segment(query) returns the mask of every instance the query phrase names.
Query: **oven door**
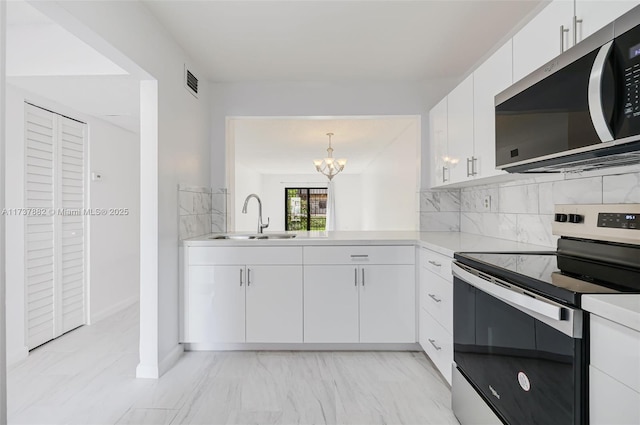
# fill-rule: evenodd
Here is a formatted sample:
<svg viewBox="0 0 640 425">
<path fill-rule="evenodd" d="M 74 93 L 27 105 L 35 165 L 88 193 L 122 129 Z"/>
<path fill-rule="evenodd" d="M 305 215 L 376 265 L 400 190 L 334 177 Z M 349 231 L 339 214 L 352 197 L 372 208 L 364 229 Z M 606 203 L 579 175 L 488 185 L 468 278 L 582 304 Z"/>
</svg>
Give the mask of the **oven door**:
<svg viewBox="0 0 640 425">
<path fill-rule="evenodd" d="M 583 366 L 585 351 L 582 336 L 582 312 L 546 299 L 507 282 L 496 279 L 455 261 L 453 265 L 454 283 L 454 360 L 459 371 L 503 422 L 509 424 L 586 424 L 586 376 Z"/>
</svg>

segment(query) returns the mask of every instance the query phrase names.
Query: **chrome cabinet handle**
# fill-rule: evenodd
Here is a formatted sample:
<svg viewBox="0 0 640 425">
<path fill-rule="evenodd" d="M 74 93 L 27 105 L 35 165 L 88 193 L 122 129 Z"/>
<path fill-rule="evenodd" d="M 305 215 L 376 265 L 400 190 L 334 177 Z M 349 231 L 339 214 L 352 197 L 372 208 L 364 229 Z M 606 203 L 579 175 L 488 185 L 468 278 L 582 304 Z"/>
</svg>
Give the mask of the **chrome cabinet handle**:
<svg viewBox="0 0 640 425">
<path fill-rule="evenodd" d="M 475 170 L 475 164 L 477 160 L 478 159 L 473 156 L 471 158 L 467 158 L 467 177 L 475 176 L 477 173 Z"/>
<path fill-rule="evenodd" d="M 429 263 L 437 267 L 441 267 L 442 264 L 438 262 L 432 260 L 428 260 L 428 264 Z"/>
<path fill-rule="evenodd" d="M 438 298 L 437 298 L 435 294 L 428 294 L 429 297 L 433 299 L 436 303 L 440 303 L 442 300 Z"/>
<path fill-rule="evenodd" d="M 443 166 L 442 169 L 442 177 L 443 183 L 448 181 L 447 180 L 445 174 L 445 173 L 447 169 L 447 167 Z"/>
<path fill-rule="evenodd" d="M 349 256 L 352 258 L 368 258 L 368 254 L 353 254 Z"/>
<path fill-rule="evenodd" d="M 362 285 L 364 288 L 365 284 L 365 270 L 366 269 L 362 268 Z"/>
<path fill-rule="evenodd" d="M 562 53 L 565 51 L 565 47 L 564 43 L 565 33 L 569 33 L 569 29 L 564 27 L 564 25 L 561 25 L 560 28 L 560 53 Z"/>
<path fill-rule="evenodd" d="M 248 268 L 247 271 L 247 286 L 250 286 L 251 284 L 251 269 Z"/>
<path fill-rule="evenodd" d="M 433 339 L 428 339 L 428 340 L 434 348 L 438 351 L 439 351 L 443 348 L 435 344 L 436 341 Z"/>
<path fill-rule="evenodd" d="M 240 286 L 243 286 L 243 270 L 242 268 L 239 270 L 240 274 Z"/>
<path fill-rule="evenodd" d="M 578 36 L 577 38 L 578 30 L 578 25 L 583 23 L 583 21 L 582 19 L 578 19 L 578 17 L 574 15 L 573 20 L 573 45 L 575 46 L 578 42 Z"/>
<path fill-rule="evenodd" d="M 357 268 L 354 268 L 354 286 L 358 287 L 357 286 L 357 276 L 358 278 Z"/>
</svg>

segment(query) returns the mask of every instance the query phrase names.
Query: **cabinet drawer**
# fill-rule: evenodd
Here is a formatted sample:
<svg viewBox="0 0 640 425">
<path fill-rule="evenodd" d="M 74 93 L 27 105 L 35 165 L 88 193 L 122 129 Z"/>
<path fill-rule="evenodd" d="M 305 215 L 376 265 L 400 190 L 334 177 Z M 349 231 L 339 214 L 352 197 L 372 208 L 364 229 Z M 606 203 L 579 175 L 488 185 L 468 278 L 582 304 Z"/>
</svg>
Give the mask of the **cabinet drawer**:
<svg viewBox="0 0 640 425">
<path fill-rule="evenodd" d="M 453 336 L 449 333 L 424 309 L 420 309 L 419 334 L 419 341 L 426 354 L 428 355 L 434 364 L 445 378 L 450 385 L 451 380 L 453 357 Z"/>
<path fill-rule="evenodd" d="M 420 306 L 430 314 L 450 333 L 453 334 L 453 287 L 451 281 L 445 279 L 438 275 L 427 271 L 421 270 L 420 277 Z"/>
<path fill-rule="evenodd" d="M 589 420 L 592 425 L 621 425 L 640 424 L 640 393 L 635 391 L 594 367 L 590 365 L 589 370 Z"/>
<path fill-rule="evenodd" d="M 451 272 L 451 266 L 452 258 L 446 256 L 424 248 L 420 248 L 419 259 L 421 269 L 427 270 L 440 275 L 444 278 L 450 280 L 452 275 Z"/>
<path fill-rule="evenodd" d="M 640 393 L 640 332 L 631 329 L 595 315 L 591 315 L 590 326 L 590 364 L 636 391 Z"/>
<path fill-rule="evenodd" d="M 284 265 L 302 265 L 302 247 L 189 247 L 186 252 L 188 265 L 232 265 L 236 264 L 241 265 L 247 264 L 256 265 L 271 265 L 275 264 Z"/>
<path fill-rule="evenodd" d="M 335 247 L 323 246 L 316 246 L 312 247 L 304 247 L 304 255 L 303 253 L 304 264 L 312 265 L 333 264 L 337 265 L 344 264 L 404 264 L 406 265 L 415 264 L 415 246 L 339 246 Z"/>
</svg>

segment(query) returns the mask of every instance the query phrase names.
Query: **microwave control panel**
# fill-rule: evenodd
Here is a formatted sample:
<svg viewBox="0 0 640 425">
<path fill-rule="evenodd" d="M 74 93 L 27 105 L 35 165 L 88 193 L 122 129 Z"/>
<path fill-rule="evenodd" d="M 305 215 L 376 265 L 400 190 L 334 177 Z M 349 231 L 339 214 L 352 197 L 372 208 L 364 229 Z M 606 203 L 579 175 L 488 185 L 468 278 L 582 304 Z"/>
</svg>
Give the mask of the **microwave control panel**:
<svg viewBox="0 0 640 425">
<path fill-rule="evenodd" d="M 637 63 L 632 66 L 627 67 L 625 70 L 625 98 L 624 113 L 627 118 L 630 118 L 640 116 L 640 99 L 639 95 L 640 81 L 640 63 Z M 640 51 L 640 45 L 636 47 Z"/>
</svg>

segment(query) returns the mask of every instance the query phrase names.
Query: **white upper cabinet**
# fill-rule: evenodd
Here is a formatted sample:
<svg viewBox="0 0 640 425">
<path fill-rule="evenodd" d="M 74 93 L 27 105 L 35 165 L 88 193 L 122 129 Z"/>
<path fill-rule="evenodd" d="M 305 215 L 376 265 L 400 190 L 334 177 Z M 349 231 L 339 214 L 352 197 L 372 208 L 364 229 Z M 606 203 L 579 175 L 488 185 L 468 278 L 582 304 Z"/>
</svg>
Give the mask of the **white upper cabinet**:
<svg viewBox="0 0 640 425">
<path fill-rule="evenodd" d="M 590 0 L 575 0 L 576 32 L 576 41 L 579 42 L 586 38 L 614 20 L 634 7 L 640 4 L 640 0 L 602 0 L 598 1 Z"/>
<path fill-rule="evenodd" d="M 473 75 L 470 75 L 452 91 L 448 96 L 448 153 L 450 172 L 450 180 L 452 183 L 461 182 L 468 179 L 470 175 L 467 159 L 473 156 L 474 131 L 473 127 L 474 121 L 473 85 Z"/>
<path fill-rule="evenodd" d="M 449 181 L 449 174 L 447 158 L 447 145 L 448 141 L 447 126 L 447 98 L 445 97 L 435 106 L 431 110 L 429 115 L 430 119 L 430 142 L 432 162 L 431 183 L 432 186 L 439 186 Z"/>
<path fill-rule="evenodd" d="M 574 12 L 574 0 L 555 0 L 547 6 L 517 33 L 513 38 L 513 80 L 517 81 L 560 54 L 564 50 L 570 47 L 573 37 L 572 28 Z"/>
<path fill-rule="evenodd" d="M 493 176 L 506 173 L 495 169 L 495 96 L 513 83 L 512 64 L 513 60 L 512 41 L 510 40 L 474 71 L 473 97 L 474 111 L 473 117 L 474 143 L 472 162 L 470 165 L 471 173 L 475 178 L 480 178 Z"/>
</svg>

